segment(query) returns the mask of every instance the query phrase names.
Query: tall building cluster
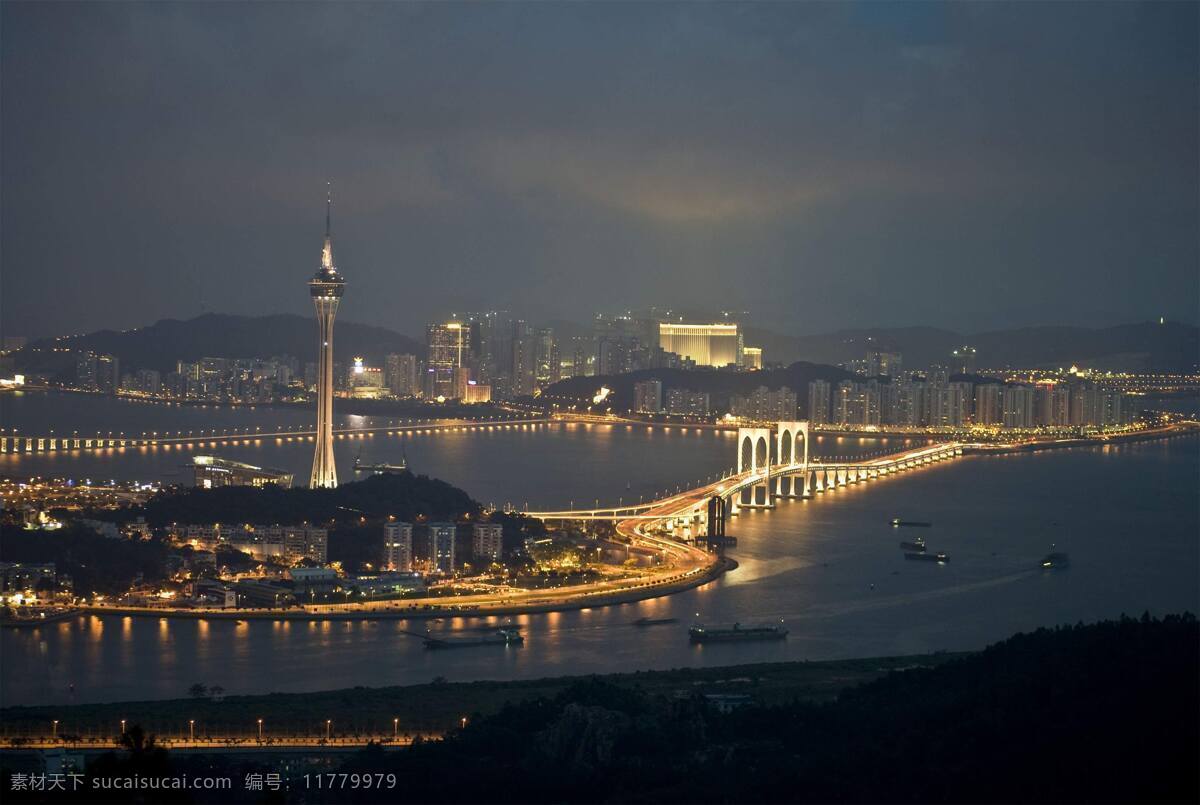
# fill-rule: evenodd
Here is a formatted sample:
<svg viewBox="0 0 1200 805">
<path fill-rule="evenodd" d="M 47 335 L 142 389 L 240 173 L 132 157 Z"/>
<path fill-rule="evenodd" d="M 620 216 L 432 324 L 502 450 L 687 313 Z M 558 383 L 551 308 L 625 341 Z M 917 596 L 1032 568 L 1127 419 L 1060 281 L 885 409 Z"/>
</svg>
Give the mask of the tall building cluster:
<svg viewBox="0 0 1200 805">
<path fill-rule="evenodd" d="M 976 383 L 963 380 L 950 380 L 946 369 L 934 369 L 923 375 L 905 374 L 887 379 L 872 378 L 864 381 L 846 380 L 834 385 L 822 380 L 810 381 L 808 388 L 808 417 L 814 425 L 931 427 L 998 426 L 1017 429 L 1084 427 L 1105 427 L 1129 424 L 1135 412 L 1127 394 L 1085 382 L 1022 384 L 1006 384 L 999 381 Z"/>
</svg>

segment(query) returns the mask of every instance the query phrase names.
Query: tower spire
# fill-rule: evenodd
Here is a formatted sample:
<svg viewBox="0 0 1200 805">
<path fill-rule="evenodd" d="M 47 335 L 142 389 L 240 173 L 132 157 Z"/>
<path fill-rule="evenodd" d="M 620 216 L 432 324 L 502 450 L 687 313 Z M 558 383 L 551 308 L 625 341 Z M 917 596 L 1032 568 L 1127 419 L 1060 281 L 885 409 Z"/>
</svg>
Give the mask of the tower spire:
<svg viewBox="0 0 1200 805">
<path fill-rule="evenodd" d="M 323 270 L 330 271 L 335 271 L 332 254 L 331 221 L 331 213 L 332 197 L 331 182 L 327 182 L 327 195 L 326 228 L 321 265 Z"/>
</svg>

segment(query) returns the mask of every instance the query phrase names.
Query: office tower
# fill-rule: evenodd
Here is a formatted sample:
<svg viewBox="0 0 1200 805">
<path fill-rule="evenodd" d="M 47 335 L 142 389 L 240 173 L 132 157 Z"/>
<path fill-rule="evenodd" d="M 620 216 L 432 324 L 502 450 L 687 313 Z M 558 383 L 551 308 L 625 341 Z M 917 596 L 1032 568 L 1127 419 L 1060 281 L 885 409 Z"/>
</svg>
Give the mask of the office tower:
<svg viewBox="0 0 1200 805">
<path fill-rule="evenodd" d="M 385 383 L 395 397 L 418 397 L 419 391 L 416 356 L 408 354 L 390 354 L 385 357 Z"/>
<path fill-rule="evenodd" d="M 634 410 L 639 413 L 659 413 L 662 409 L 662 382 L 658 380 L 646 380 L 634 384 Z"/>
<path fill-rule="evenodd" d="M 439 397 L 450 398 L 454 397 L 454 370 L 466 366 L 470 357 L 470 329 L 461 322 L 453 321 L 443 324 L 430 324 L 427 328 L 427 353 L 425 387 L 426 396 L 432 399 Z"/>
<path fill-rule="evenodd" d="M 561 366 L 558 346 L 551 328 L 539 328 L 536 335 L 534 361 L 535 365 L 535 382 L 538 389 L 558 382 L 561 378 Z"/>
<path fill-rule="evenodd" d="M 474 523 L 473 528 L 473 556 L 477 564 L 490 564 L 498 562 L 503 558 L 503 526 L 498 523 Z"/>
<path fill-rule="evenodd" d="M 456 527 L 454 523 L 439 522 L 441 523 L 430 523 L 428 527 L 429 535 L 429 566 L 431 572 L 452 573 L 455 565 L 455 543 Z"/>
<path fill-rule="evenodd" d="M 808 420 L 813 425 L 821 425 L 830 423 L 831 387 L 827 381 L 818 379 L 810 382 L 808 386 Z"/>
<path fill-rule="evenodd" d="M 666 392 L 666 413 L 673 415 L 700 417 L 708 417 L 710 412 L 710 404 L 709 395 L 705 392 L 696 392 L 685 389 L 672 388 Z"/>
<path fill-rule="evenodd" d="M 391 571 L 412 571 L 412 541 L 413 527 L 411 523 L 391 521 L 384 524 L 384 540 L 381 564 L 383 569 Z"/>
<path fill-rule="evenodd" d="M 697 366 L 723 367 L 731 364 L 742 365 L 742 339 L 737 324 L 689 324 L 660 322 L 658 326 L 659 345 L 663 350 L 694 360 Z"/>
<path fill-rule="evenodd" d="M 320 267 L 309 284 L 319 328 L 317 386 L 317 421 L 316 444 L 310 486 L 332 488 L 338 486 L 333 447 L 332 426 L 332 406 L 334 377 L 333 354 L 333 326 L 339 303 L 344 291 L 345 282 L 338 272 L 333 260 L 331 230 L 331 194 L 327 199 L 327 213 L 326 230 Z"/>
<path fill-rule="evenodd" d="M 1003 386 L 997 383 L 975 386 L 975 404 L 974 423 L 981 425 L 991 425 L 1002 424 L 1003 420 L 1002 395 Z"/>
</svg>

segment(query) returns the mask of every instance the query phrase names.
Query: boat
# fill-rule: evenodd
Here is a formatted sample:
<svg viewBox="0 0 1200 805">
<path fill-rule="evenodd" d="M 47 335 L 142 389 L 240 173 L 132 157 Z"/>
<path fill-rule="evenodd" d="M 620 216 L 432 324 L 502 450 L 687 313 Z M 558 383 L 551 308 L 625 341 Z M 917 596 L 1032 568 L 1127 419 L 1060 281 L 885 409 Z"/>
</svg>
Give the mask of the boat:
<svg viewBox="0 0 1200 805">
<path fill-rule="evenodd" d="M 1070 566 L 1068 553 L 1058 552 L 1052 552 L 1043 557 L 1041 564 L 1044 569 L 1064 569 Z"/>
<path fill-rule="evenodd" d="M 409 471 L 407 464 L 406 455 L 402 455 L 401 463 L 397 465 L 384 463 L 364 464 L 361 461 L 361 457 L 356 457 L 353 467 L 353 471 L 357 474 L 372 474 L 376 475 L 385 474 L 401 474 Z"/>
<path fill-rule="evenodd" d="M 679 618 L 655 618 L 643 617 L 634 621 L 633 625 L 640 627 L 668 624 L 677 622 Z"/>
<path fill-rule="evenodd" d="M 898 544 L 902 550 L 924 553 L 926 550 L 926 545 L 923 538 L 919 537 L 912 541 L 902 541 Z"/>
<path fill-rule="evenodd" d="M 894 527 L 932 527 L 932 522 L 916 521 L 907 521 L 896 518 L 891 519 L 891 525 Z"/>
<path fill-rule="evenodd" d="M 906 560 L 923 561 L 930 561 L 940 563 L 945 563 L 949 561 L 948 555 L 944 553 L 931 554 L 927 553 L 908 552 L 904 554 Z"/>
<path fill-rule="evenodd" d="M 424 643 L 426 649 L 439 649 L 460 648 L 493 645 L 520 645 L 524 643 L 524 638 L 518 631 L 509 629 L 499 629 L 492 633 L 478 636 L 459 636 L 439 637 L 427 636 Z"/>
<path fill-rule="evenodd" d="M 777 626 L 762 626 L 742 627 L 740 623 L 736 623 L 730 628 L 708 628 L 701 624 L 697 624 L 689 629 L 689 638 L 691 643 L 781 640 L 786 638 L 788 630 L 781 625 Z"/>
</svg>

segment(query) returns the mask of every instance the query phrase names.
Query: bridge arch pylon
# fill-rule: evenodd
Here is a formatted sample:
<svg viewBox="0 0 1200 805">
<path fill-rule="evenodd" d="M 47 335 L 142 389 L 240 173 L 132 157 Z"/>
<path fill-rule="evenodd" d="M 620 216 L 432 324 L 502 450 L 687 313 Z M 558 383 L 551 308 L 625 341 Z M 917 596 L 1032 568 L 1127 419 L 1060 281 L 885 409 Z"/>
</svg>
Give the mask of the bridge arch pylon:
<svg viewBox="0 0 1200 805">
<path fill-rule="evenodd" d="M 746 486 L 736 493 L 734 512 L 740 507 L 767 508 L 773 507 L 770 472 L 771 468 L 772 438 L 771 430 L 767 428 L 743 428 L 738 428 L 737 453 L 737 469 L 739 474 L 748 472 L 762 477 Z"/>
<path fill-rule="evenodd" d="M 798 472 L 780 472 L 776 479 L 776 495 L 783 497 L 810 497 L 808 477 L 809 455 L 809 423 L 805 421 L 781 421 L 776 424 L 776 444 L 775 457 L 778 464 L 802 469 Z"/>
</svg>

